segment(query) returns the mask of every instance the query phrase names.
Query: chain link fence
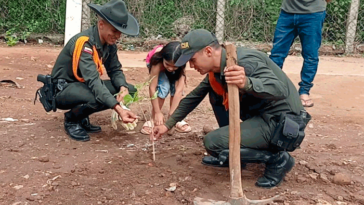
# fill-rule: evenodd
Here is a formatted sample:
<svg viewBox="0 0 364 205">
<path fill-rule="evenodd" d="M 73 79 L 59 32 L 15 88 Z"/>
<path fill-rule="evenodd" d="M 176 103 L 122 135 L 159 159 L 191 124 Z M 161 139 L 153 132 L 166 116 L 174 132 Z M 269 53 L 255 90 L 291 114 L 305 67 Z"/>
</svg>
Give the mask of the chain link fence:
<svg viewBox="0 0 364 205">
<path fill-rule="evenodd" d="M 269 52 L 271 48 L 276 24 L 279 16 L 282 0 L 182 0 L 125 0 L 129 10 L 139 21 L 141 30 L 138 38 L 126 38 L 135 40 L 139 38 L 141 42 L 157 40 L 171 40 L 180 39 L 191 29 L 204 28 L 215 33 L 220 41 L 229 41 Z M 64 34 L 66 0 L 0 0 L 0 39 L 5 32 L 18 34 L 26 32 L 35 33 L 45 33 Z M 327 7 L 327 14 L 324 25 L 322 49 L 334 54 L 346 52 L 364 53 L 364 0 L 333 0 Z M 90 3 L 103 4 L 110 0 L 83 0 L 82 29 L 86 29 L 97 22 L 94 14 L 86 5 Z M 298 37 L 293 48 L 299 47 Z"/>
<path fill-rule="evenodd" d="M 259 49 L 267 52 L 271 50 L 276 24 L 280 14 L 281 0 L 252 0 L 248 1 L 238 0 L 219 0 L 217 4 L 221 1 L 226 1 L 223 14 L 217 13 L 223 17 L 217 22 L 216 29 L 221 29 L 221 25 L 225 25 L 223 40 L 230 41 L 246 46 Z M 356 0 L 342 0 L 332 2 L 327 5 L 326 16 L 322 36 L 322 44 L 320 52 L 330 54 L 337 54 L 357 52 L 364 53 L 364 1 Z M 297 37 L 290 52 L 301 51 L 301 45 Z"/>
<path fill-rule="evenodd" d="M 155 39 L 160 38 L 169 39 L 182 38 L 190 29 L 199 28 L 203 28 L 214 31 L 216 23 L 216 0 L 182 0 L 184 1 L 176 0 L 126 0 L 129 12 L 133 14 L 140 24 L 140 37 L 144 38 Z M 109 0 L 93 0 L 94 3 L 103 4 Z"/>
</svg>

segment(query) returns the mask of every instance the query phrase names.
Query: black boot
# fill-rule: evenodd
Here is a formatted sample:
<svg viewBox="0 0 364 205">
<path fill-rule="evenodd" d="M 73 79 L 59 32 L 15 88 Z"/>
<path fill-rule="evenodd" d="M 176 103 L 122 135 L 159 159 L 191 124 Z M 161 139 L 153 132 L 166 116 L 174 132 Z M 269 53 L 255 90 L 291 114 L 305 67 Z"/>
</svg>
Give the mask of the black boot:
<svg viewBox="0 0 364 205">
<path fill-rule="evenodd" d="M 241 167 L 244 168 L 246 167 L 246 163 L 263 163 L 267 162 L 270 158 L 272 154 L 271 152 L 258 150 L 247 148 L 242 148 L 240 149 L 241 159 Z M 229 165 L 229 149 L 221 151 L 217 158 L 212 156 L 207 156 L 203 158 L 202 163 L 202 164 L 210 166 L 221 167 L 228 167 Z"/>
<path fill-rule="evenodd" d="M 229 161 L 222 161 L 218 158 L 211 156 L 205 156 L 202 160 L 202 164 L 209 166 L 220 167 L 229 167 Z"/>
<path fill-rule="evenodd" d="M 80 123 L 82 127 L 87 131 L 85 132 L 92 133 L 96 133 L 101 132 L 101 128 L 100 126 L 92 125 L 90 122 L 89 117 L 85 117 L 87 118 L 83 118 Z"/>
<path fill-rule="evenodd" d="M 295 163 L 294 158 L 289 155 L 288 152 L 283 152 L 273 153 L 269 151 L 252 149 L 248 148 L 241 148 L 240 151 L 242 168 L 248 163 L 265 163 L 266 165 L 264 176 L 258 179 L 256 183 L 257 186 L 267 188 L 271 188 L 278 185 L 282 182 L 285 175 L 288 172 L 292 169 Z M 221 167 L 229 167 L 229 161 L 228 159 L 229 155 L 229 150 L 223 150 L 217 158 L 210 156 L 204 157 L 202 164 Z"/>
<path fill-rule="evenodd" d="M 64 122 L 65 129 L 68 135 L 73 139 L 80 141 L 86 141 L 90 140 L 90 138 L 86 131 L 82 126 L 81 124 L 81 120 L 87 117 L 91 114 L 95 112 L 96 110 L 86 105 L 82 104 L 76 106 L 68 112 L 65 113 L 65 124 Z"/>
<path fill-rule="evenodd" d="M 69 121 L 65 116 L 64 126 L 66 133 L 73 139 L 79 141 L 89 141 L 90 139 L 90 138 L 86 131 L 81 125 L 79 122 Z"/>
<path fill-rule="evenodd" d="M 267 160 L 264 176 L 258 179 L 256 183 L 256 187 L 257 186 L 265 188 L 271 188 L 279 185 L 283 180 L 286 174 L 287 173 L 292 169 L 295 163 L 295 162 L 294 158 L 290 156 L 288 152 L 279 152 L 279 153 L 272 155 L 268 162 Z"/>
<path fill-rule="evenodd" d="M 227 160 L 228 161 L 223 161 L 219 158 L 218 158 L 211 156 L 205 156 L 202 160 L 202 164 L 207 165 L 205 166 L 222 167 L 229 167 L 229 161 Z M 246 168 L 246 163 L 241 162 L 241 168 L 244 169 Z"/>
</svg>

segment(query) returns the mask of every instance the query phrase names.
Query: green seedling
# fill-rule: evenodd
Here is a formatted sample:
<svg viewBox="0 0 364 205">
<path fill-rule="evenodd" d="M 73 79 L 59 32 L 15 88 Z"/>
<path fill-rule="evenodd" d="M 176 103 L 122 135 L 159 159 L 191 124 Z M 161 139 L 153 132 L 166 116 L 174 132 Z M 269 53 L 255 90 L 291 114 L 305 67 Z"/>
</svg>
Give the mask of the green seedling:
<svg viewBox="0 0 364 205">
<path fill-rule="evenodd" d="M 137 90 L 133 96 L 129 94 L 125 95 L 122 102 L 120 102 L 120 105 L 125 109 L 129 110 L 129 106 L 134 103 L 137 103 L 141 109 L 140 104 L 142 101 L 149 100 L 153 100 L 157 98 L 158 92 L 158 91 L 155 92 L 152 97 L 146 97 L 141 94 L 142 89 L 147 86 L 149 86 L 149 85 L 155 76 L 152 77 L 152 78 L 145 82 L 140 84 L 135 85 L 136 90 Z M 113 110 L 111 116 L 111 124 L 114 129 L 117 130 L 117 122 L 121 122 L 119 123 L 127 130 L 134 130 L 137 125 L 137 120 L 132 123 L 123 123 L 119 116 L 117 112 Z M 113 96 L 115 96 L 121 94 L 121 92 L 118 93 Z M 143 114 L 145 119 L 147 120 L 147 119 L 143 112 Z"/>
<path fill-rule="evenodd" d="M 155 76 L 152 76 L 148 81 L 141 84 L 134 85 L 137 90 L 133 97 L 131 94 L 124 95 L 123 102 L 120 102 L 120 105 L 125 109 L 129 110 L 129 108 L 128 108 L 131 104 L 136 103 L 139 107 L 141 111 L 143 110 L 141 107 L 140 103 L 144 100 L 152 100 L 156 99 L 158 95 L 158 91 L 155 92 L 152 97 L 144 97 L 141 93 L 143 92 L 141 92 L 144 87 L 149 86 L 149 85 Z M 120 122 L 121 125 L 127 130 L 134 130 L 137 125 L 137 120 L 136 120 L 132 123 L 123 123 L 123 122 L 120 118 L 117 112 L 113 110 L 112 112 L 111 119 L 111 124 L 114 129 L 117 130 L 117 123 L 115 122 Z M 153 161 L 155 161 L 155 148 L 154 141 L 152 141 L 152 147 Z M 149 109 L 150 115 L 149 113 L 150 119 L 149 119 L 150 121 L 152 116 L 151 114 L 151 110 L 149 107 Z M 142 111 L 145 120 L 148 120 L 147 119 L 146 115 Z M 118 93 L 113 96 L 116 96 L 122 93 Z"/>
</svg>

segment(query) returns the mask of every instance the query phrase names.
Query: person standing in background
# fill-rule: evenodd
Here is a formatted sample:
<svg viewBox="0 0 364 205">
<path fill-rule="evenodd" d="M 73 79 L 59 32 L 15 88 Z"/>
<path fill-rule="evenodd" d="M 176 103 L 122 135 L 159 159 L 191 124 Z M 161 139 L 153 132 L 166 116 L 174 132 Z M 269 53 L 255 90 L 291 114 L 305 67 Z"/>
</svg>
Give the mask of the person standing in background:
<svg viewBox="0 0 364 205">
<path fill-rule="evenodd" d="M 322 33 L 323 24 L 326 16 L 326 4 L 332 0 L 283 0 L 281 8 L 281 12 L 275 30 L 273 42 L 273 47 L 271 52 L 270 59 L 276 63 L 281 68 L 296 37 L 299 36 L 302 47 L 302 55 L 304 60 L 301 72 L 301 81 L 299 84 L 299 93 L 301 101 L 304 107 L 311 107 L 314 105 L 313 101 L 310 97 L 310 90 L 313 86 L 313 81 L 317 72 L 319 60 L 319 49 L 321 45 Z"/>
</svg>

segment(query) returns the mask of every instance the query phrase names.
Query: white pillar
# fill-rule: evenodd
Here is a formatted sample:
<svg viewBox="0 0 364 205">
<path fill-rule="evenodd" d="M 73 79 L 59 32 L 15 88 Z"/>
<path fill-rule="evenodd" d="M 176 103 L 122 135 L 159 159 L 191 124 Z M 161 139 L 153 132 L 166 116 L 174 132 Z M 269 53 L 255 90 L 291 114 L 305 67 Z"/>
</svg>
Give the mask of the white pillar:
<svg viewBox="0 0 364 205">
<path fill-rule="evenodd" d="M 352 0 L 350 9 L 349 14 L 347 26 L 346 39 L 346 47 L 345 52 L 348 53 L 352 53 L 354 50 L 354 42 L 356 33 L 358 14 L 358 12 L 360 4 L 360 0 Z"/>
<path fill-rule="evenodd" d="M 222 44 L 224 40 L 224 22 L 225 4 L 225 0 L 218 0 L 217 3 L 216 21 L 216 26 L 215 30 L 216 34 L 216 38 L 217 38 L 220 44 Z"/>
<path fill-rule="evenodd" d="M 82 11 L 82 0 L 67 0 L 66 11 L 65 33 L 65 35 L 64 45 L 66 45 L 69 39 L 73 37 L 75 35 L 79 33 L 80 33 L 81 29 Z"/>
</svg>

